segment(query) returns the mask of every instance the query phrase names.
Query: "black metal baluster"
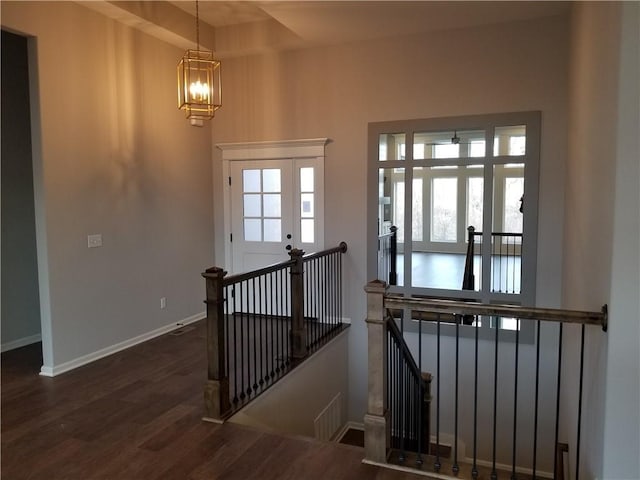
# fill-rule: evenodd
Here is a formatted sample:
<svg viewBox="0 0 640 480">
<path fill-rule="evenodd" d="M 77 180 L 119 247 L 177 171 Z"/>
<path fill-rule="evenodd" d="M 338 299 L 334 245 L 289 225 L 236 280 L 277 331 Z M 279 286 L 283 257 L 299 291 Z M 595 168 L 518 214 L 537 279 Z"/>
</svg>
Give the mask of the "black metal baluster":
<svg viewBox="0 0 640 480">
<path fill-rule="evenodd" d="M 459 400 L 458 396 L 459 392 L 459 329 L 460 321 L 462 321 L 462 316 L 456 318 L 455 327 L 455 381 L 454 420 L 454 459 L 452 467 L 452 471 L 455 476 L 457 476 L 459 472 L 458 457 L 458 418 Z"/>
<path fill-rule="evenodd" d="M 237 305 L 236 287 L 235 283 L 232 287 L 233 295 L 233 383 L 234 387 L 232 401 L 234 408 L 237 406 L 238 400 L 237 365 L 238 367 L 237 356 L 238 349 L 237 344 L 237 320 L 238 322 L 237 314 L 238 310 Z"/>
<path fill-rule="evenodd" d="M 292 316 L 291 293 L 291 286 L 290 275 L 291 267 L 288 267 L 285 277 L 285 281 L 286 287 L 284 290 L 289 322 L 290 327 L 292 324 Z M 286 330 L 283 334 L 283 340 L 285 343 L 286 350 L 285 355 L 285 365 L 287 368 L 290 364 L 290 348 L 291 348 L 289 336 Z"/>
<path fill-rule="evenodd" d="M 437 315 L 437 360 L 436 373 L 437 371 L 436 380 L 437 395 L 436 416 L 436 460 L 434 464 L 434 471 L 439 472 L 441 468 L 440 453 L 440 413 L 440 346 L 441 340 L 440 329 L 441 315 L 439 312 Z"/>
<path fill-rule="evenodd" d="M 556 397 L 556 408 L 555 431 L 555 439 L 553 447 L 554 457 L 554 470 L 553 468 L 554 479 L 557 469 L 557 459 L 556 450 L 558 446 L 559 422 L 560 401 L 561 379 L 562 351 L 563 324 L 561 322 L 559 325 L 558 356 L 557 388 Z"/>
<path fill-rule="evenodd" d="M 500 327 L 499 318 L 496 317 L 495 330 L 495 347 L 494 370 L 494 375 L 493 420 L 492 458 L 492 464 L 491 479 L 493 480 L 497 479 L 496 462 L 496 443 L 497 437 L 496 433 L 497 417 L 497 394 L 498 372 L 498 357 L 499 333 Z"/>
<path fill-rule="evenodd" d="M 538 417 L 539 395 L 539 377 L 540 355 L 540 332 L 541 324 L 540 320 L 537 320 L 536 347 L 536 357 L 535 380 L 534 418 L 533 445 L 532 475 L 532 479 L 536 480 L 537 449 L 537 439 Z"/>
<path fill-rule="evenodd" d="M 575 476 L 576 480 L 579 480 L 580 462 L 581 431 L 582 399 L 583 395 L 584 361 L 584 354 L 585 332 L 585 324 L 582 324 L 581 329 L 580 365 L 579 392 L 578 407 L 577 430 L 576 453 L 576 471 Z"/>
<path fill-rule="evenodd" d="M 516 293 L 516 287 L 515 283 L 516 277 L 516 261 L 517 257 L 516 250 L 517 245 L 516 240 L 517 237 L 513 237 L 513 244 L 512 242 L 513 248 L 512 269 L 512 293 Z"/>
<path fill-rule="evenodd" d="M 274 293 L 277 287 L 278 286 L 274 287 L 273 276 L 274 278 L 274 272 L 269 273 L 269 309 L 270 327 L 269 336 L 270 340 L 269 347 L 269 356 L 271 361 L 269 370 L 268 375 L 268 380 L 273 379 L 274 375 L 274 363 L 275 359 L 274 334 Z"/>
<path fill-rule="evenodd" d="M 252 280 L 252 295 L 253 301 L 252 305 L 253 319 L 253 358 L 254 362 L 253 369 L 253 392 L 256 392 L 258 387 L 257 382 L 257 346 L 256 323 L 256 309 L 256 293 L 255 276 Z M 250 377 L 250 383 L 251 381 L 251 375 Z"/>
<path fill-rule="evenodd" d="M 263 303 L 263 283 L 264 277 L 262 274 L 258 279 L 258 283 L 259 287 L 258 294 L 259 313 L 258 317 L 259 325 L 259 368 L 255 374 L 259 379 L 258 383 L 261 389 L 264 384 L 264 357 L 263 353 L 264 346 L 263 329 L 264 311 L 265 309 Z"/>
<path fill-rule="evenodd" d="M 342 314 L 342 257 L 341 253 L 338 257 L 338 308 L 340 323 L 342 324 L 343 319 Z"/>
<path fill-rule="evenodd" d="M 420 467 L 423 463 L 422 457 L 423 445 L 423 441 L 429 442 L 429 439 L 423 439 L 422 431 L 423 420 L 423 396 L 419 394 L 423 388 L 418 389 L 418 396 L 422 398 L 418 398 L 418 426 L 417 431 L 418 447 L 417 463 Z M 418 368 L 420 375 L 422 371 L 422 342 L 423 338 L 422 333 L 422 321 L 420 318 L 418 321 Z M 422 388 L 422 377 L 419 378 L 419 384 Z"/>
<path fill-rule="evenodd" d="M 519 317 L 516 321 L 515 344 L 515 356 L 514 379 L 514 410 L 513 427 L 512 450 L 512 467 L 511 480 L 516 480 L 516 462 L 517 440 L 517 410 L 518 388 L 518 376 L 519 354 L 519 344 L 520 322 Z"/>
<path fill-rule="evenodd" d="M 245 315 L 244 308 L 244 291 L 243 287 L 244 281 L 239 283 L 242 307 L 240 317 L 240 338 L 239 345 L 240 365 L 241 385 L 240 400 L 244 400 L 245 396 L 244 375 L 244 341 L 245 337 L 244 332 L 244 319 Z"/>
<path fill-rule="evenodd" d="M 478 392 L 478 338 L 479 340 L 478 332 L 480 327 L 478 324 L 478 315 L 475 318 L 475 333 L 474 358 L 475 356 L 474 365 L 474 410 L 473 417 L 474 415 L 473 434 L 473 452 L 472 477 L 475 480 L 478 478 L 477 458 L 477 414 Z"/>
<path fill-rule="evenodd" d="M 400 383 L 399 388 L 399 418 L 400 422 L 399 426 L 400 440 L 400 454 L 399 461 L 403 463 L 406 459 L 405 452 L 405 437 L 406 433 L 404 428 L 405 424 L 404 420 L 405 418 L 404 411 L 405 389 L 404 378 L 405 374 L 404 370 L 404 366 L 401 362 L 402 359 L 400 346 L 398 346 L 398 350 L 399 378 Z"/>
</svg>

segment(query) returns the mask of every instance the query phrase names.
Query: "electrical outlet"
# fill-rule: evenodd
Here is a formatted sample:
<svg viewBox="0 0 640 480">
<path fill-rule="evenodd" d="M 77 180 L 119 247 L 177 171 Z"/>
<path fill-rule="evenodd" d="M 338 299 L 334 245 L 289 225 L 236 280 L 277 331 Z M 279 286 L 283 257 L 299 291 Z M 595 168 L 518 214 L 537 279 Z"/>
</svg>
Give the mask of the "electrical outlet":
<svg viewBox="0 0 640 480">
<path fill-rule="evenodd" d="M 91 235 L 88 235 L 87 239 L 88 247 L 88 248 L 92 248 L 101 247 L 102 245 L 102 235 L 100 234 L 95 234 Z"/>
<path fill-rule="evenodd" d="M 160 308 L 162 309 L 166 308 L 166 297 L 162 297 L 160 300 Z"/>
</svg>

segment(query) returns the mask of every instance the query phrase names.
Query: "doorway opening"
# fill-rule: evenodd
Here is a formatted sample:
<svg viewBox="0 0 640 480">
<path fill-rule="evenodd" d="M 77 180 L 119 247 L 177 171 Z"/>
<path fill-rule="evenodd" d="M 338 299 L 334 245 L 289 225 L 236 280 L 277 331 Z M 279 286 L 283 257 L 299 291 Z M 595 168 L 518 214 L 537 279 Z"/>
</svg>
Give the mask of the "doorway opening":
<svg viewBox="0 0 640 480">
<path fill-rule="evenodd" d="M 2 30 L 1 55 L 2 59 L 1 98 L 2 105 L 1 124 L 2 135 L 1 140 L 1 262 L 2 266 L 1 279 L 2 298 L 1 311 L 1 349 L 3 353 L 28 346 L 29 351 L 39 350 L 41 366 L 42 362 L 40 297 L 36 235 L 36 212 L 34 190 L 34 174 L 32 147 L 28 38 Z"/>
<path fill-rule="evenodd" d="M 256 142 L 240 144 L 221 144 L 217 146 L 223 151 L 225 234 L 225 255 L 226 269 L 231 273 L 243 273 L 286 260 L 291 249 L 299 249 L 309 253 L 321 250 L 324 244 L 324 149 L 327 139 L 314 139 L 277 142 Z"/>
</svg>

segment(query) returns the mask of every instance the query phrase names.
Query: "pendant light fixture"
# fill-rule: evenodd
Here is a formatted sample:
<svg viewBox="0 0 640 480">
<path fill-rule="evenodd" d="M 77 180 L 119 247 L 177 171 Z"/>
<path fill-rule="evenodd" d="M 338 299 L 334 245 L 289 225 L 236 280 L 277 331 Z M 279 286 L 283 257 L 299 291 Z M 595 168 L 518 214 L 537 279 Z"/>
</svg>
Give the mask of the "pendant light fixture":
<svg viewBox="0 0 640 480">
<path fill-rule="evenodd" d="M 199 11 L 198 0 L 196 0 L 196 50 L 190 49 L 185 52 L 177 67 L 178 85 L 178 108 L 185 111 L 186 117 L 190 119 L 192 125 L 203 126 L 203 120 L 213 118 L 217 109 L 221 107 L 220 61 L 213 59 L 213 52 L 201 49 L 199 39 Z"/>
</svg>

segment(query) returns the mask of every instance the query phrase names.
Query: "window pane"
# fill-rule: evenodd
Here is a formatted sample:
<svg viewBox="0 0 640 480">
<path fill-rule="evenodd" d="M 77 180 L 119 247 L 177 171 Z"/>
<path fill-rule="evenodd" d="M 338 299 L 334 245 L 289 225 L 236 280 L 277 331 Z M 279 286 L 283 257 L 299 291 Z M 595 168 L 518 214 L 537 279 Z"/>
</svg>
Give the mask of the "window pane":
<svg viewBox="0 0 640 480">
<path fill-rule="evenodd" d="M 305 217 L 309 218 L 314 217 L 314 193 L 302 193 L 301 196 L 301 217 Z"/>
<path fill-rule="evenodd" d="M 431 223 L 431 241 L 436 242 L 457 242 L 457 178 L 434 178 L 432 181 L 432 200 Z"/>
<path fill-rule="evenodd" d="M 258 219 L 244 219 L 244 241 L 255 241 L 259 242 L 262 241 L 261 230 L 261 221 Z"/>
<path fill-rule="evenodd" d="M 261 207 L 261 198 L 260 194 L 244 194 L 244 217 L 258 217 L 262 216 Z"/>
<path fill-rule="evenodd" d="M 469 130 L 463 131 L 449 130 L 440 132 L 418 132 L 414 134 L 413 154 L 413 158 L 417 160 L 435 158 L 440 159 L 451 158 L 484 157 L 485 134 L 483 130 Z"/>
<path fill-rule="evenodd" d="M 509 140 L 509 155 L 525 155 L 526 138 L 525 136 L 512 136 Z"/>
<path fill-rule="evenodd" d="M 398 133 L 394 134 L 381 134 L 379 137 L 379 161 L 396 160 L 404 160 L 405 154 L 405 149 L 406 135 L 403 133 Z"/>
<path fill-rule="evenodd" d="M 485 156 L 485 150 L 486 142 L 483 140 L 478 140 L 476 141 L 472 141 L 469 146 L 469 157 L 481 157 Z"/>
<path fill-rule="evenodd" d="M 397 242 L 402 243 L 404 242 L 404 195 L 405 197 L 404 188 L 404 181 L 398 181 L 393 183 L 393 204 L 392 225 L 398 226 L 397 235 Z"/>
<path fill-rule="evenodd" d="M 264 219 L 264 242 L 280 242 L 282 237 L 281 232 L 281 219 Z"/>
<path fill-rule="evenodd" d="M 505 179 L 504 204 L 503 229 L 504 232 L 515 233 L 522 233 L 523 217 L 522 213 L 520 211 L 520 200 L 524 193 L 524 178 L 520 177 L 508 177 Z"/>
<path fill-rule="evenodd" d="M 301 219 L 301 243 L 314 243 L 314 223 L 315 223 L 313 219 Z"/>
<path fill-rule="evenodd" d="M 476 231 L 482 231 L 483 213 L 483 177 L 472 177 L 468 179 L 467 192 L 467 226 L 473 226 Z"/>
<path fill-rule="evenodd" d="M 494 156 L 516 156 L 525 154 L 526 142 L 526 125 L 518 125 L 516 126 L 503 126 L 495 128 L 494 149 Z"/>
<path fill-rule="evenodd" d="M 263 192 L 281 192 L 280 169 L 264 169 L 263 172 Z"/>
<path fill-rule="evenodd" d="M 398 212 L 396 212 L 396 200 L 399 200 L 403 212 L 404 207 L 404 189 L 402 192 L 402 197 L 398 197 L 395 185 L 399 182 L 403 182 L 404 178 L 404 169 L 380 168 L 378 173 L 379 177 L 378 214 L 379 234 L 388 233 L 391 226 L 394 225 L 399 229 L 400 235 L 403 229 L 403 224 L 394 222 L 403 220 L 403 216 L 398 217 Z"/>
<path fill-rule="evenodd" d="M 314 192 L 314 167 L 305 167 L 300 169 L 300 192 Z"/>
<path fill-rule="evenodd" d="M 253 170 L 243 170 L 243 192 L 261 192 L 260 179 L 260 170 L 255 169 Z"/>
<path fill-rule="evenodd" d="M 412 241 L 423 241 L 423 212 L 424 208 L 423 197 L 423 168 L 414 168 L 412 210 Z"/>
<path fill-rule="evenodd" d="M 281 194 L 264 194 L 264 217 L 281 217 Z"/>
</svg>

